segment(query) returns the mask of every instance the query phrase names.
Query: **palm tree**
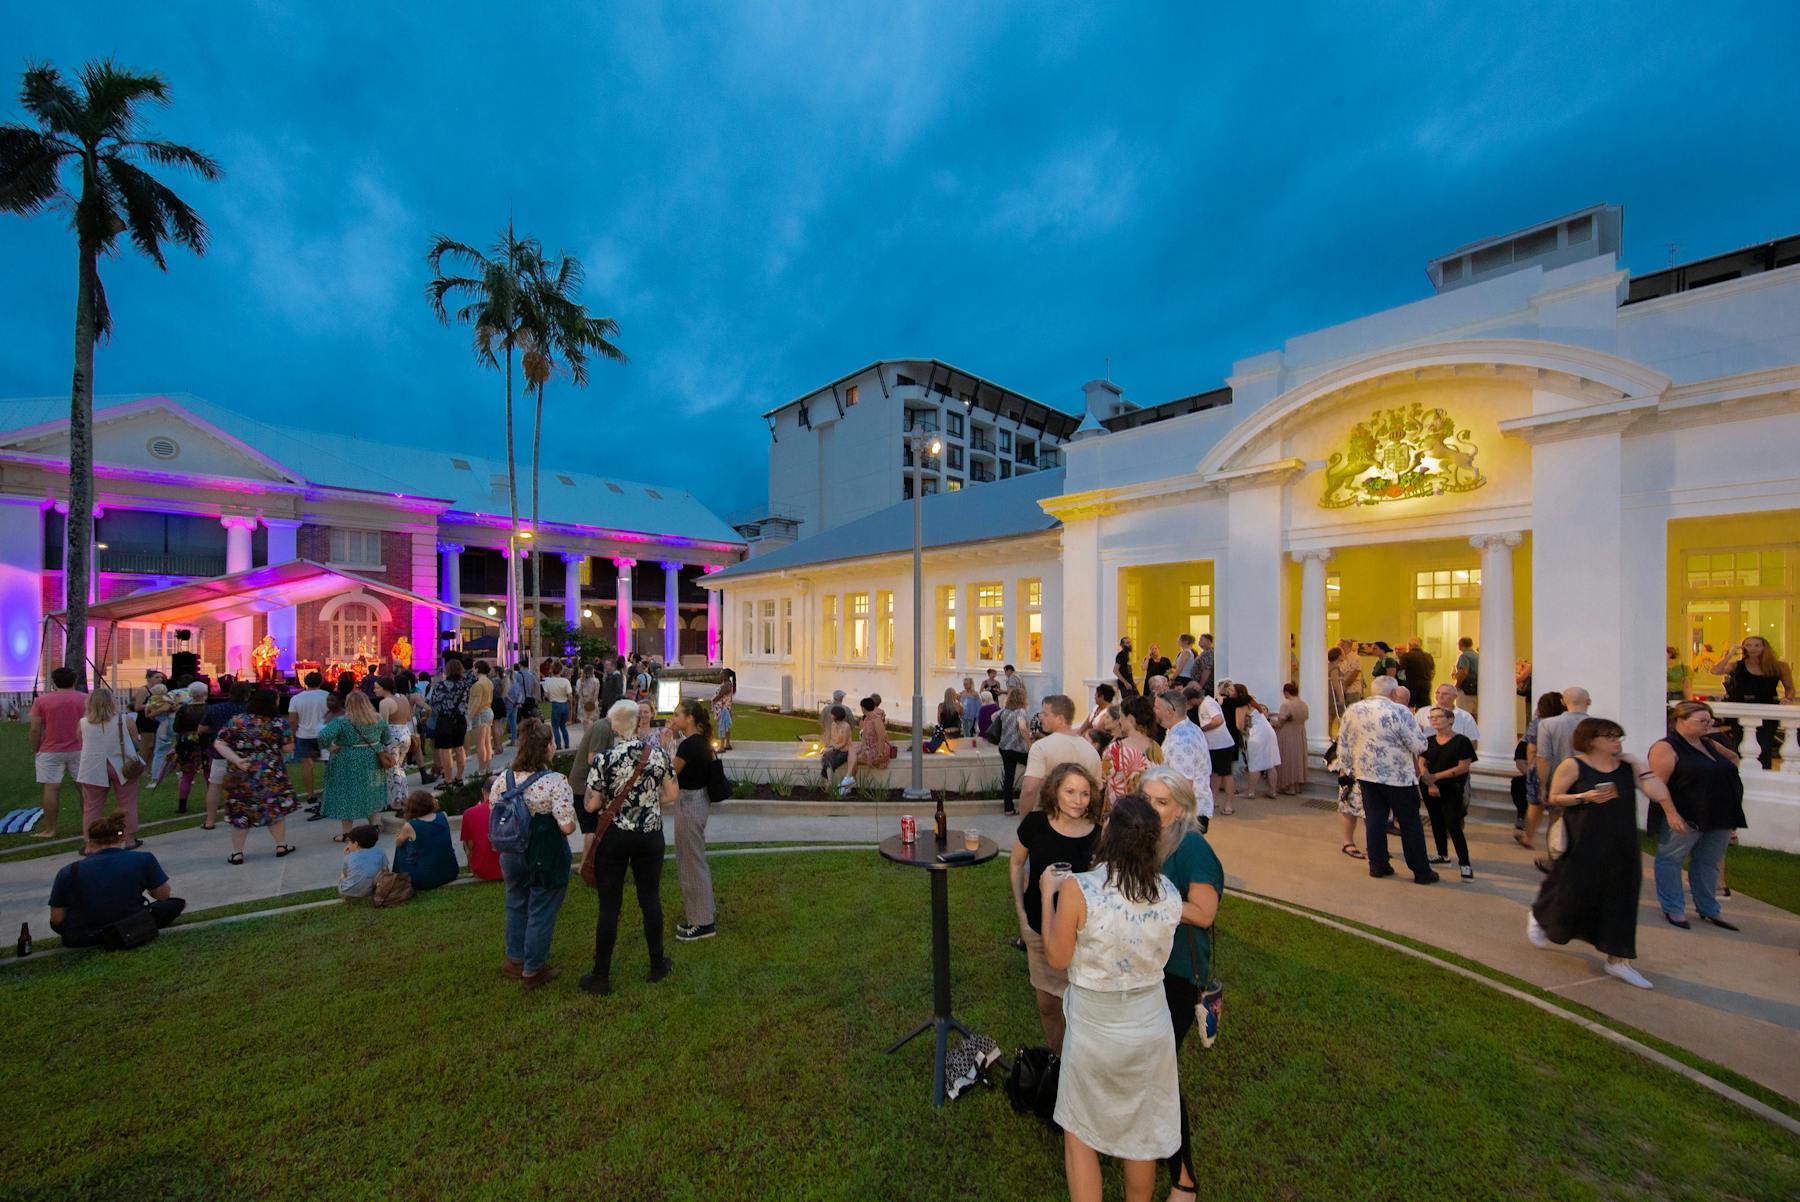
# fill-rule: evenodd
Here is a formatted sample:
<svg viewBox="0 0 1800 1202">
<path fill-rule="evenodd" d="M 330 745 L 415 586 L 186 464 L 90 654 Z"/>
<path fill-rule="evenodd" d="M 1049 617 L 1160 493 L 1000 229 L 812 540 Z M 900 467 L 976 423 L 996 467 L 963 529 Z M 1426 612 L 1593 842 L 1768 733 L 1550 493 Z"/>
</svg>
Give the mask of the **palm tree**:
<svg viewBox="0 0 1800 1202">
<path fill-rule="evenodd" d="M 531 473 L 532 497 L 531 520 L 534 531 L 539 522 L 539 472 L 544 391 L 551 377 L 560 369 L 566 371 L 575 387 L 587 386 L 589 357 L 596 356 L 620 363 L 628 362 L 625 353 L 611 341 L 619 331 L 613 318 L 591 316 L 576 298 L 585 275 L 578 259 L 559 253 L 554 264 L 540 259 L 530 281 L 527 310 L 529 346 L 521 360 L 528 390 L 536 392 Z M 533 609 L 533 654 L 537 654 L 537 631 L 542 628 L 541 607 L 542 560 L 534 570 Z M 579 614 L 565 614 L 565 621 L 572 627 L 579 626 Z"/>
<path fill-rule="evenodd" d="M 98 270 L 100 257 L 114 253 L 122 233 L 161 269 L 167 269 L 161 243 L 168 240 L 204 255 L 208 235 L 205 224 L 188 204 L 142 165 L 183 168 L 211 181 L 223 173 L 216 162 L 197 149 L 142 135 L 141 118 L 145 106 L 169 104 L 168 89 L 159 75 L 126 72 L 108 60 L 86 64 L 77 72 L 79 91 L 47 64 L 27 65 L 19 98 L 38 126 L 0 125 L 0 210 L 29 215 L 54 207 L 67 207 L 78 241 L 79 259 L 69 437 L 70 492 L 64 560 L 67 601 L 64 664 L 86 682 L 86 638 L 93 527 L 93 365 L 95 344 L 111 331 L 110 312 Z M 66 169 L 79 168 L 79 193 L 73 193 L 63 184 Z"/>
<path fill-rule="evenodd" d="M 532 340 L 525 330 L 534 277 L 539 271 L 543 253 L 535 240 L 516 238 L 511 221 L 487 253 L 442 235 L 435 235 L 426 260 L 434 275 L 425 292 L 434 314 L 447 325 L 452 319 L 473 326 L 473 347 L 477 360 L 488 367 L 503 367 L 505 382 L 505 429 L 511 540 L 519 530 L 514 439 L 513 390 L 514 356 Z M 520 621 L 519 556 L 513 555 L 508 562 L 507 624 L 510 649 L 517 649 Z M 467 274 L 445 274 L 445 262 L 460 265 Z M 452 314 L 450 302 L 461 302 Z"/>
</svg>

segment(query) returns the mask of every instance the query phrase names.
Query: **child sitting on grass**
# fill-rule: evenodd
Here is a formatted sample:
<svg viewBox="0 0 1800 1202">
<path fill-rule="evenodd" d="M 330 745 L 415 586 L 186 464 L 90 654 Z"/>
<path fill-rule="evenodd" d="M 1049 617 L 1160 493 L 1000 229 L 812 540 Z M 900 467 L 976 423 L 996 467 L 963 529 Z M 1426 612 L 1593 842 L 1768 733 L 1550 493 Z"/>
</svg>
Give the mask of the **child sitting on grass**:
<svg viewBox="0 0 1800 1202">
<path fill-rule="evenodd" d="M 346 839 L 343 865 L 338 890 L 342 898 L 371 897 L 378 872 L 388 867 L 387 855 L 377 847 L 380 831 L 376 825 L 365 824 L 351 828 Z"/>
</svg>

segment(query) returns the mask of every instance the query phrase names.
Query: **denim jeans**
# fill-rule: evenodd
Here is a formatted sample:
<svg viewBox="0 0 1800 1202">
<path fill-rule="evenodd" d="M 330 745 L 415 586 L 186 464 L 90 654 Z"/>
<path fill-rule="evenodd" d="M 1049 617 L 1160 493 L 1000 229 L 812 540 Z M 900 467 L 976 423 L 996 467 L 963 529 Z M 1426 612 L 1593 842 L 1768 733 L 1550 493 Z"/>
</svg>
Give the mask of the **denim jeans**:
<svg viewBox="0 0 1800 1202">
<path fill-rule="evenodd" d="M 150 782 L 154 782 L 160 779 L 165 761 L 172 752 L 173 747 L 172 716 L 165 716 L 159 720 L 154 744 L 152 763 L 148 773 Z"/>
<path fill-rule="evenodd" d="M 1692 893 L 1695 909 L 1703 916 L 1714 918 L 1722 916 L 1716 894 L 1722 864 L 1732 833 L 1729 829 L 1703 832 L 1691 829 L 1679 835 L 1665 826 L 1659 833 L 1654 865 L 1654 881 L 1659 904 L 1666 915 L 1679 916 L 1686 912 L 1681 873 L 1683 862 L 1688 860 L 1688 883 Z"/>
<path fill-rule="evenodd" d="M 550 720 L 553 732 L 554 745 L 557 750 L 570 748 L 570 738 L 567 723 L 570 705 L 566 702 L 550 702 Z"/>
<path fill-rule="evenodd" d="M 502 853 L 500 861 L 506 891 L 504 940 L 506 959 L 522 963 L 525 974 L 536 973 L 544 967 L 549 955 L 557 917 L 566 895 L 566 887 L 550 889 L 528 885 L 528 873 L 525 855 L 518 853 Z"/>
</svg>

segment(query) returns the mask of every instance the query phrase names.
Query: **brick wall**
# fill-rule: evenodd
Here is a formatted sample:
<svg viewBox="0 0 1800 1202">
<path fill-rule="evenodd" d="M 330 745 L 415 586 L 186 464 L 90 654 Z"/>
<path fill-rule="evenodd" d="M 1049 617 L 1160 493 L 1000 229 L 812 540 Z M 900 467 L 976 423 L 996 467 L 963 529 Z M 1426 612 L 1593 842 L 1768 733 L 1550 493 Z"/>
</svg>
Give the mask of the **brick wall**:
<svg viewBox="0 0 1800 1202">
<path fill-rule="evenodd" d="M 405 532 L 383 531 L 381 535 L 382 569 L 345 568 L 348 572 L 412 591 L 412 536 Z M 296 644 L 300 659 L 326 659 L 330 648 L 329 623 L 319 617 L 330 599 L 302 604 L 297 611 Z M 411 602 L 378 594 L 377 599 L 388 609 L 388 618 L 381 623 L 380 651 L 385 656 L 398 636 L 413 636 Z M 296 532 L 297 556 L 320 563 L 331 563 L 330 527 L 305 525 Z"/>
</svg>

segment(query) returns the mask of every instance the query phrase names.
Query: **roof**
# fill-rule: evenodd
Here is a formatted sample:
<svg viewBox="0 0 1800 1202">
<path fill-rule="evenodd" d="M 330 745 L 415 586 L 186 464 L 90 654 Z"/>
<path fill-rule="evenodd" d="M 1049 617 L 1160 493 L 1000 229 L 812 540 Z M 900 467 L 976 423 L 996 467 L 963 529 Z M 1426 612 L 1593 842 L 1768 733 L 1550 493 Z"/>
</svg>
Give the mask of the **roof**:
<svg viewBox="0 0 1800 1202">
<path fill-rule="evenodd" d="M 294 560 L 207 579 L 197 580 L 162 589 L 138 592 L 88 606 L 89 623 L 155 621 L 168 624 L 195 623 L 203 619 L 225 621 L 271 613 L 294 605 L 342 594 L 347 586 L 388 596 L 497 627 L 493 618 L 377 580 L 305 560 Z"/>
<path fill-rule="evenodd" d="M 968 408 L 980 407 L 999 412 L 1005 398 L 1015 398 L 1030 409 L 1042 410 L 1048 426 L 1054 420 L 1059 437 L 1064 437 L 1075 428 L 1080 415 L 1032 398 L 988 379 L 939 359 L 915 357 L 880 359 L 803 393 L 764 412 L 762 417 L 769 418 L 811 398 L 830 391 L 867 372 L 890 366 L 917 365 L 927 368 L 929 379 L 916 382 L 927 387 L 936 380 L 941 371 L 945 385 L 960 379 L 969 383 L 974 401 L 968 404 Z M 995 400 L 994 393 L 1000 394 L 1000 400 Z"/>
<path fill-rule="evenodd" d="M 97 416 L 125 408 L 150 408 L 161 402 L 214 427 L 309 483 L 325 487 L 444 501 L 456 512 L 497 517 L 509 516 L 504 485 L 496 492 L 491 480 L 506 473 L 505 460 L 467 452 L 450 452 L 373 439 L 277 425 L 188 393 L 98 395 L 93 402 Z M 582 473 L 547 464 L 540 468 L 540 520 L 549 523 L 593 527 L 736 545 L 743 542 L 732 528 L 685 489 Z M 69 399 L 65 396 L 0 400 L 0 433 L 67 422 Z M 529 455 L 518 464 L 520 507 L 528 512 L 530 501 Z"/>
<path fill-rule="evenodd" d="M 1065 470 L 1058 468 L 922 498 L 923 547 L 929 550 L 1044 532 L 1058 528 L 1060 523 L 1040 508 L 1039 501 L 1063 493 Z M 723 584 L 776 571 L 899 553 L 911 550 L 913 537 L 913 502 L 908 500 L 705 576 L 703 585 Z"/>
</svg>

